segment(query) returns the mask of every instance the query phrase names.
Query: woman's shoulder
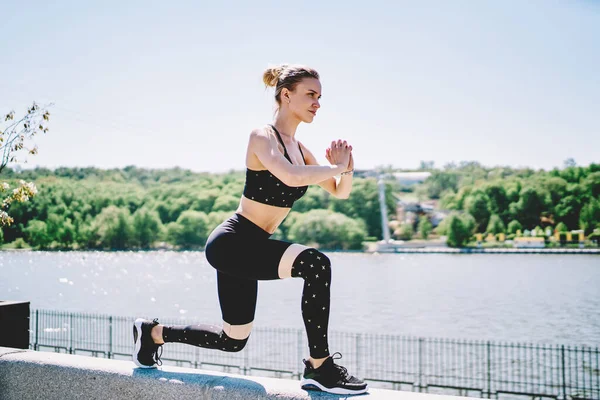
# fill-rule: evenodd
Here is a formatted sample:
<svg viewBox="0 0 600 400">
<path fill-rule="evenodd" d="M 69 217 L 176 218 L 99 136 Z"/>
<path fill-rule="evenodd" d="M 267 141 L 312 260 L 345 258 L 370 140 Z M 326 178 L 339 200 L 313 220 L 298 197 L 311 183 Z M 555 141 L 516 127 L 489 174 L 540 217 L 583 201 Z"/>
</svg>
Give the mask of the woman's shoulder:
<svg viewBox="0 0 600 400">
<path fill-rule="evenodd" d="M 250 132 L 250 140 L 270 140 L 273 138 L 274 132 L 271 126 L 269 125 L 263 125 L 265 126 L 258 127 L 254 129 Z"/>
</svg>

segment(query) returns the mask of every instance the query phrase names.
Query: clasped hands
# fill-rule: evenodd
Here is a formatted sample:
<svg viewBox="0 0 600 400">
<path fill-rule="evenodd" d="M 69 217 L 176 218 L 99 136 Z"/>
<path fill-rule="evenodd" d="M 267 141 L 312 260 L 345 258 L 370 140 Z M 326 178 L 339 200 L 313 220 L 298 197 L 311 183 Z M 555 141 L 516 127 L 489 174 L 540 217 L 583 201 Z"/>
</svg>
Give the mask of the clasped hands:
<svg viewBox="0 0 600 400">
<path fill-rule="evenodd" d="M 346 167 L 345 172 L 349 172 L 353 170 L 354 166 L 352 154 L 352 146 L 347 143 L 347 141 L 337 140 L 339 141 L 332 141 L 331 146 L 326 149 L 326 159 L 333 165 L 340 165 Z"/>
</svg>

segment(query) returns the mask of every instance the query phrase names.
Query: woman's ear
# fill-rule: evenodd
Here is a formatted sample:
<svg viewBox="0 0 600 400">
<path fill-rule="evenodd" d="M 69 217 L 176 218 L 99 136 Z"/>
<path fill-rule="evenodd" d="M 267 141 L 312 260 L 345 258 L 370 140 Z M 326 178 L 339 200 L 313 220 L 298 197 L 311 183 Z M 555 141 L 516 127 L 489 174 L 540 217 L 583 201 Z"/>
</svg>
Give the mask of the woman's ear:
<svg viewBox="0 0 600 400">
<path fill-rule="evenodd" d="M 288 104 L 290 103 L 290 93 L 289 89 L 285 88 L 283 88 L 281 94 L 281 98 L 283 103 Z"/>
</svg>

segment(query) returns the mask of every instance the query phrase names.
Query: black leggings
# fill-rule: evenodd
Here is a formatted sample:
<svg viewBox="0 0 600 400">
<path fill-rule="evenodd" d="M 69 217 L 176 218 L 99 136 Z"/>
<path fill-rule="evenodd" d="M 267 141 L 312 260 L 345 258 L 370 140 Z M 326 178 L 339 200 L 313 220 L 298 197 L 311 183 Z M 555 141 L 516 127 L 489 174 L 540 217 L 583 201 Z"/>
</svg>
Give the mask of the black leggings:
<svg viewBox="0 0 600 400">
<path fill-rule="evenodd" d="M 205 249 L 205 254 L 208 261 L 217 271 L 218 296 L 224 321 L 232 325 L 243 325 L 254 321 L 259 280 L 273 280 L 280 279 L 278 273 L 279 264 L 283 254 L 292 243 L 270 239 L 270 234 L 239 214 L 235 214 L 214 230 L 209 237 Z M 328 257 L 314 248 L 310 248 L 301 252 L 293 262 L 292 277 L 299 277 L 305 280 L 301 304 L 302 314 L 308 338 L 310 355 L 314 358 L 324 358 L 329 356 L 328 339 L 328 330 L 331 277 L 331 265 Z M 239 351 L 245 346 L 247 339 L 239 340 L 228 337 L 222 329 L 207 325 L 192 325 L 188 326 L 164 326 L 162 339 L 166 342 L 178 342 L 227 351 Z"/>
</svg>

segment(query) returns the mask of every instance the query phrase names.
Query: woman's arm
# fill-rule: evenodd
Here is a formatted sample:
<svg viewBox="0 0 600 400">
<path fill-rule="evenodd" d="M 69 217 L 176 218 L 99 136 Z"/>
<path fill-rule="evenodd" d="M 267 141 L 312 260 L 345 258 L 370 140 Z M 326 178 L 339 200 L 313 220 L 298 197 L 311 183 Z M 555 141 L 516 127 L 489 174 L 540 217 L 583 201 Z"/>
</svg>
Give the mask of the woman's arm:
<svg viewBox="0 0 600 400">
<path fill-rule="evenodd" d="M 317 184 L 322 187 L 322 188 L 337 198 L 344 199 L 348 198 L 352 189 L 352 173 L 342 175 L 339 180 L 333 177 L 327 179 Z M 300 143 L 304 154 L 305 160 L 308 165 L 319 165 L 316 159 L 310 150 Z M 353 168 L 352 154 L 350 154 L 350 159 L 349 163 L 344 170 Z M 328 161 L 331 161 L 328 156 L 329 152 L 327 152 L 327 156 Z"/>
<path fill-rule="evenodd" d="M 249 147 L 266 169 L 287 185 L 293 187 L 305 186 L 318 183 L 328 179 L 344 171 L 347 165 L 342 162 L 336 165 L 327 166 L 311 165 L 302 166 L 291 164 L 278 149 L 278 142 L 274 135 L 270 135 L 265 130 L 257 129 L 251 132 Z"/>
</svg>

